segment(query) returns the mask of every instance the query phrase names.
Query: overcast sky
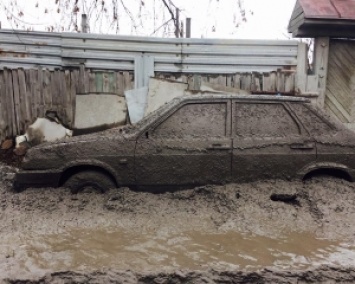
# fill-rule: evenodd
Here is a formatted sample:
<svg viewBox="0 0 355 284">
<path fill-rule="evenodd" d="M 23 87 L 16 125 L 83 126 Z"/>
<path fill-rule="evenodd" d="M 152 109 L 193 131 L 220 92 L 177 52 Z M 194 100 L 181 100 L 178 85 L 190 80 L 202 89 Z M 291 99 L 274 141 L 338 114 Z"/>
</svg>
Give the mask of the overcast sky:
<svg viewBox="0 0 355 284">
<path fill-rule="evenodd" d="M 176 0 L 172 1 L 179 7 L 182 7 L 181 18 L 192 17 L 192 37 L 217 38 L 274 39 L 286 39 L 291 37 L 287 32 L 287 26 L 296 0 L 244 0 L 247 21 L 241 23 L 235 17 L 237 8 L 235 0 Z M 56 22 L 60 25 L 60 20 L 54 10 L 45 15 L 42 12 L 41 6 L 50 3 L 46 1 L 28 0 L 21 0 L 17 2 L 24 7 L 25 17 L 20 19 L 36 24 L 33 27 L 37 30 L 43 30 L 44 26 Z M 132 30 L 124 21 L 130 21 L 124 18 L 123 23 L 120 27 L 120 34 L 132 34 Z M 10 25 L 4 16 L 3 9 L 0 9 L 0 16 L 2 24 L 2 28 L 17 28 Z M 136 34 L 143 35 L 150 35 L 153 30 L 143 28 Z M 150 21 L 152 17 L 149 14 L 143 21 Z M 11 0 L 1 0 L 3 6 Z M 132 2 L 126 1 L 127 6 L 133 5 L 133 0 Z M 37 1 L 41 7 L 34 9 L 34 8 Z M 153 0 L 145 0 L 146 5 Z M 108 32 L 104 28 L 102 32 Z M 170 35 L 173 36 L 173 30 Z M 136 9 L 132 6 L 132 10 Z M 238 27 L 235 26 L 239 23 Z"/>
<path fill-rule="evenodd" d="M 191 17 L 193 24 L 192 33 L 194 37 L 202 37 L 240 38 L 257 39 L 283 39 L 288 38 L 287 29 L 288 22 L 295 4 L 296 0 L 244 0 L 246 12 L 247 22 L 243 23 L 236 29 L 232 26 L 233 20 L 233 15 L 230 10 L 233 5 L 234 0 L 220 0 L 217 5 L 216 1 L 207 6 L 206 10 L 203 13 L 199 8 L 199 1 L 183 0 L 179 0 L 186 9 L 186 15 Z M 211 25 L 215 25 L 215 32 L 212 31 Z M 204 1 L 208 3 L 210 1 Z"/>
</svg>

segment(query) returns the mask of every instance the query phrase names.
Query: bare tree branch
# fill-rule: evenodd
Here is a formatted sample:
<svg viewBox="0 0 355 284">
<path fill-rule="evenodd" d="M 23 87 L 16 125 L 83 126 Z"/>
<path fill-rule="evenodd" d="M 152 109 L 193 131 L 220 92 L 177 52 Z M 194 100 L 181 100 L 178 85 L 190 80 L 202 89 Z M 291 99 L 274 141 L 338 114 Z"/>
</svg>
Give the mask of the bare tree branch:
<svg viewBox="0 0 355 284">
<path fill-rule="evenodd" d="M 60 0 L 38 1 L 33 3 L 37 13 L 31 15 L 26 8 L 26 4 L 31 1 L 5 0 L 0 0 L 0 8 L 12 27 L 26 29 L 40 26 L 47 31 L 75 31 L 80 32 L 80 18 L 81 13 L 87 14 L 89 32 L 113 32 L 117 33 L 121 32 L 121 23 L 125 23 L 125 27 L 128 20 L 131 29 L 131 33 L 138 34 L 146 34 L 147 32 L 153 31 L 152 35 L 173 36 L 173 31 L 182 25 L 177 20 L 176 9 L 182 10 L 174 4 L 175 0 L 156 0 L 152 1 L 142 0 Z M 237 28 L 241 22 L 246 21 L 246 14 L 243 0 L 230 0 L 235 2 L 233 6 L 235 28 Z M 209 0 L 209 3 L 221 3 L 221 0 Z M 186 16 L 182 13 L 182 19 Z M 208 20 L 205 25 L 209 25 Z"/>
<path fill-rule="evenodd" d="M 174 20 L 174 21 L 176 25 L 176 19 L 173 12 L 170 7 L 167 3 L 166 0 L 162 0 L 164 4 L 168 10 L 171 15 L 171 19 Z"/>
</svg>

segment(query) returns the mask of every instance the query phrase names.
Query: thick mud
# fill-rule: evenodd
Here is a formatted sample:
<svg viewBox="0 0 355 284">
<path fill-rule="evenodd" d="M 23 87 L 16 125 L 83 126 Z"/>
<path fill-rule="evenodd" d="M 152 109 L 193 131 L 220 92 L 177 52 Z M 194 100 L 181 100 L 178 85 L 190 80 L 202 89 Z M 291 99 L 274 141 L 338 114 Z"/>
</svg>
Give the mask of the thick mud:
<svg viewBox="0 0 355 284">
<path fill-rule="evenodd" d="M 207 186 L 172 193 L 156 194 L 132 191 L 126 188 L 113 189 L 105 194 L 87 191 L 73 196 L 66 188 L 29 189 L 20 193 L 13 193 L 10 185 L 14 168 L 0 165 L 0 279 L 6 283 L 183 283 L 351 283 L 355 281 L 355 184 L 336 179 L 321 178 L 306 182 L 268 181 L 220 186 Z"/>
</svg>

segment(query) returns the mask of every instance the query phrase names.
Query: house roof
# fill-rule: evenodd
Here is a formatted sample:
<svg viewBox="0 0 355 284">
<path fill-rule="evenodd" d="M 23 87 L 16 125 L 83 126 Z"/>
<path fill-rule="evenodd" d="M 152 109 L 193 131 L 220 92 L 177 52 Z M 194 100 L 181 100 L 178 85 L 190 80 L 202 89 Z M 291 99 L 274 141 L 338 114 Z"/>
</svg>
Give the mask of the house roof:
<svg viewBox="0 0 355 284">
<path fill-rule="evenodd" d="M 306 18 L 325 19 L 344 19 L 355 20 L 355 0 L 316 0 L 318 1 L 310 0 L 299 0 L 304 12 Z"/>
<path fill-rule="evenodd" d="M 300 37 L 314 37 L 318 36 L 341 37 L 348 37 L 355 38 L 355 0 L 297 0 L 295 7 L 290 20 L 288 30 L 293 33 L 293 36 Z"/>
</svg>

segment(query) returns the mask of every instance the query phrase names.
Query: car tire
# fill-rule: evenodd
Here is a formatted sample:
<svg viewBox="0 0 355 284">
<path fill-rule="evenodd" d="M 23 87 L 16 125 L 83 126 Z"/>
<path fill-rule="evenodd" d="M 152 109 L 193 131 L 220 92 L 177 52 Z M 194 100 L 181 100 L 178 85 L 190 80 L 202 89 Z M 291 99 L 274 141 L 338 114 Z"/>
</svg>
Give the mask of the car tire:
<svg viewBox="0 0 355 284">
<path fill-rule="evenodd" d="M 110 176 L 104 173 L 98 171 L 90 170 L 86 170 L 74 174 L 68 178 L 64 184 L 64 188 L 65 187 L 69 188 L 73 194 L 79 193 L 85 189 L 85 188 L 90 187 L 101 193 L 105 193 L 108 189 L 116 187 L 115 183 Z"/>
</svg>

